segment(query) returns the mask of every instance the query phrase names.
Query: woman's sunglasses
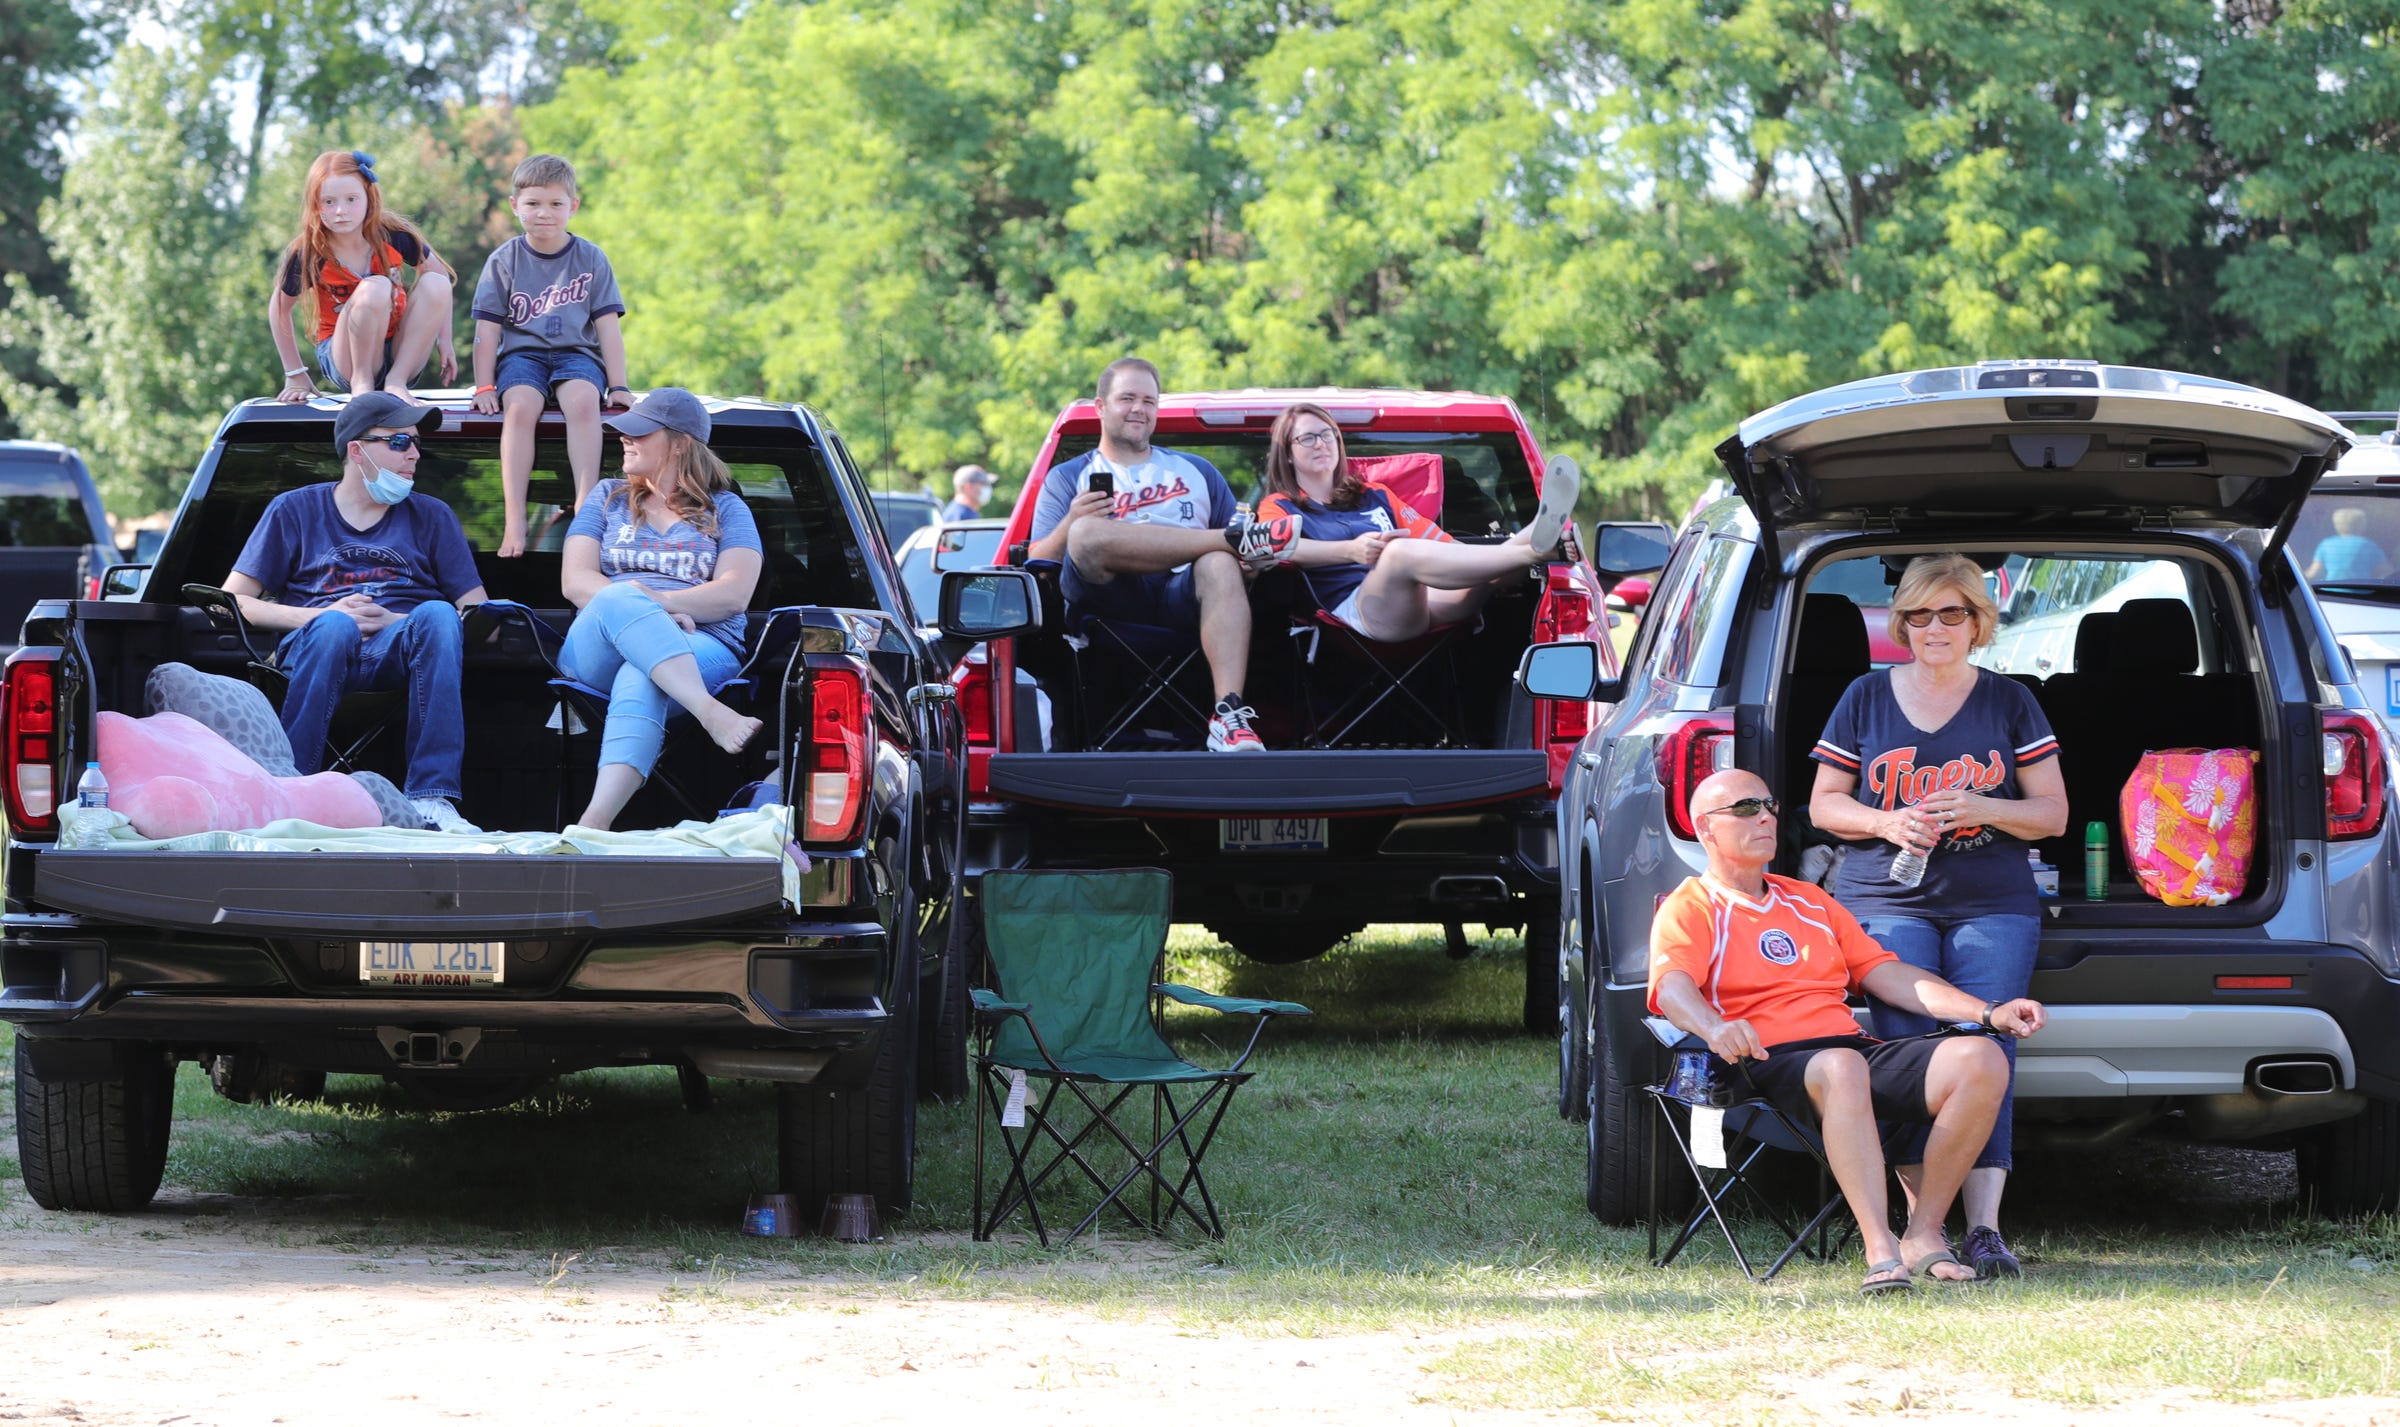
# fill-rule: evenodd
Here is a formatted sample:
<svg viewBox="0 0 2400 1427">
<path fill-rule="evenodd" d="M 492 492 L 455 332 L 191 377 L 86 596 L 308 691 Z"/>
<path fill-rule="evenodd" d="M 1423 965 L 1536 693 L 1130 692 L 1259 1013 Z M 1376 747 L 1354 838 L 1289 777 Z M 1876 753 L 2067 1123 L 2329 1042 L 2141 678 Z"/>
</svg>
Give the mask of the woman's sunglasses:
<svg viewBox="0 0 2400 1427">
<path fill-rule="evenodd" d="M 368 436 L 357 438 L 363 442 L 378 442 L 387 445 L 389 449 L 396 453 L 405 453 L 417 444 L 421 438 L 414 433 L 401 432 L 380 436 Z"/>
<path fill-rule="evenodd" d="M 1753 797 L 1740 800 L 1720 808 L 1706 810 L 1702 815 L 1730 814 L 1745 820 L 1755 818 L 1761 813 L 1774 814 L 1778 812 L 1778 801 L 1772 797 Z"/>
<path fill-rule="evenodd" d="M 1967 606 L 1951 605 L 1938 608 L 1915 609 L 1903 612 L 1902 619 L 1910 628 L 1925 628 L 1938 618 L 1944 626 L 1957 626 L 1967 621 L 1973 612 Z"/>
</svg>

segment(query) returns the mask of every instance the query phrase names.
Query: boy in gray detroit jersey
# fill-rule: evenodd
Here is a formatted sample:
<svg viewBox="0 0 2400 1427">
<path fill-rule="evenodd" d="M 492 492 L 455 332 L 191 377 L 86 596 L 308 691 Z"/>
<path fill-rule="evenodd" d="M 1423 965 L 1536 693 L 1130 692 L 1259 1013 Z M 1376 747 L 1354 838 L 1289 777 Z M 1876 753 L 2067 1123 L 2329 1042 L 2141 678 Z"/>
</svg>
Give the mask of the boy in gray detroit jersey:
<svg viewBox="0 0 2400 1427">
<path fill-rule="evenodd" d="M 527 549 L 527 501 L 538 419 L 553 394 L 564 417 L 577 509 L 599 480 L 602 406 L 631 408 L 619 315 L 625 310 L 611 267 L 598 246 L 567 231 L 566 223 L 579 206 L 573 168 L 561 157 L 535 154 L 514 170 L 511 206 L 525 231 L 494 252 L 484 265 L 472 303 L 476 321 L 474 406 L 483 413 L 504 412 L 501 454 L 507 520 L 497 555 L 511 559 Z"/>
</svg>

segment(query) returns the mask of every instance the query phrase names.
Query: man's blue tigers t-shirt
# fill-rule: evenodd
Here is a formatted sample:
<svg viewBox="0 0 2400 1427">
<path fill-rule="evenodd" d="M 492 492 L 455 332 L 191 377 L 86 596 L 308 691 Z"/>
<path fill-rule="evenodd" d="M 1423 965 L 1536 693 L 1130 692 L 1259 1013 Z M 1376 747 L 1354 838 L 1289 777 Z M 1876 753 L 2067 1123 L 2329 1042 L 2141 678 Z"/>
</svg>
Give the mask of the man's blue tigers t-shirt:
<svg viewBox="0 0 2400 1427">
<path fill-rule="evenodd" d="M 1976 687 L 1950 722 L 1930 733 L 1915 728 L 1901 711 L 1888 671 L 1876 671 L 1855 679 L 1838 702 L 1811 757 L 1857 777 L 1856 800 L 1879 811 L 1912 806 L 1942 787 L 1962 786 L 1987 797 L 2021 799 L 2017 770 L 2058 756 L 2058 744 L 2032 691 L 2002 675 L 1978 668 Z M 1831 884 L 1837 899 L 1861 918 L 1879 913 L 1948 919 L 2001 914 L 2037 915 L 2040 909 L 2027 858 L 2028 844 L 1991 826 L 1955 828 L 1937 842 L 1922 883 L 1911 889 L 1891 882 L 1888 869 L 1899 848 L 1882 840 L 1849 843 Z"/>
</svg>

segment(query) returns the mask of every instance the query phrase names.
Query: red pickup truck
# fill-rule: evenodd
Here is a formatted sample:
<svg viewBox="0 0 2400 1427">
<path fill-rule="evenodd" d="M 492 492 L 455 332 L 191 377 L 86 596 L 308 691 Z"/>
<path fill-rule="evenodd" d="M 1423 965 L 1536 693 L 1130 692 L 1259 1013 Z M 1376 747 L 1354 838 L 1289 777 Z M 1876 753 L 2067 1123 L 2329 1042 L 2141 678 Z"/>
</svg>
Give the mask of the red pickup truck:
<svg viewBox="0 0 2400 1427">
<path fill-rule="evenodd" d="M 1164 866 L 1176 873 L 1177 918 L 1201 922 L 1247 956 L 1277 963 L 1313 958 L 1369 923 L 1443 922 L 1463 955 L 1463 923 L 1526 928 L 1527 1026 L 1549 1032 L 1557 1026 L 1555 801 L 1567 760 L 1588 726 L 1589 706 L 1532 701 L 1512 679 L 1521 650 L 1537 641 L 1599 637 L 1602 589 L 1587 562 L 1571 557 L 1537 567 L 1490 599 L 1478 620 L 1410 643 L 1363 650 L 1320 617 L 1291 571 L 1271 571 L 1256 582 L 1248 695 L 1269 751 L 1237 754 L 1205 751 L 1206 667 L 1174 646 L 1132 647 L 1077 623 L 1058 596 L 1054 572 L 1034 563 L 1043 590 L 1039 630 L 998 640 L 954 676 L 970 747 L 967 869 Z M 1239 498 L 1256 503 L 1273 419 L 1294 401 L 1314 401 L 1336 417 L 1352 459 L 1425 453 L 1439 457 L 1439 474 L 1413 502 L 1461 541 L 1498 541 L 1532 519 L 1545 462 L 1521 414 L 1510 400 L 1455 392 L 1255 390 L 1164 395 L 1152 442 L 1215 464 Z M 1099 411 L 1086 399 L 1059 414 L 1000 542 L 1006 563 L 1023 567 L 1044 475 L 1098 445 Z"/>
</svg>

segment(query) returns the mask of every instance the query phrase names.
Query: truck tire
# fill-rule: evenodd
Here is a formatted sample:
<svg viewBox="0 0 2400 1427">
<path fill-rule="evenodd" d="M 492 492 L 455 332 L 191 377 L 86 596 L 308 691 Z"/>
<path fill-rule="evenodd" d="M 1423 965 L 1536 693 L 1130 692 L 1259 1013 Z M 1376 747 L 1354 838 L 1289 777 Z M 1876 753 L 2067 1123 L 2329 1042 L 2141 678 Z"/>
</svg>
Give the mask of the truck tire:
<svg viewBox="0 0 2400 1427">
<path fill-rule="evenodd" d="M 2300 1143 L 2297 1155 L 2298 1181 L 2304 1203 L 2312 1203 L 2316 1213 L 2329 1218 L 2344 1219 L 2400 1211 L 2400 1101 L 2370 1100 L 2361 1114 L 2314 1131 Z"/>
<path fill-rule="evenodd" d="M 802 1224 L 816 1224 L 830 1195 L 840 1193 L 870 1193 L 884 1215 L 897 1217 L 912 1207 L 916 1119 L 917 1023 L 913 1006 L 890 1018 L 864 1085 L 783 1084 L 778 1086 L 779 1179 L 783 1190 L 796 1196 Z M 913 991 L 914 976 L 897 978 Z"/>
<path fill-rule="evenodd" d="M 1362 929 L 1366 923 L 1319 918 L 1268 918 L 1264 919 L 1210 921 L 1205 924 L 1208 930 L 1243 956 L 1262 963 L 1279 965 L 1299 963 L 1318 957 Z"/>
<path fill-rule="evenodd" d="M 35 1056 L 27 1038 L 19 1036 L 15 1049 L 15 1103 L 21 1172 L 29 1195 L 44 1209 L 110 1213 L 133 1213 L 149 1205 L 161 1183 L 172 1115 L 174 1067 L 158 1045 L 135 1042 L 80 1045 L 76 1059 L 92 1062 L 71 1072 L 49 1055 Z"/>
<path fill-rule="evenodd" d="M 1555 904 L 1536 900 L 1528 906 L 1528 921 L 1521 936 L 1525 979 L 1522 1020 L 1525 1031 L 1545 1037 L 1562 1034 L 1562 981 L 1559 962 L 1560 940 L 1559 909 Z"/>
<path fill-rule="evenodd" d="M 1630 1226 L 1642 1223 L 1649 1209 L 1650 1160 L 1650 1127 L 1644 1116 L 1656 1113 L 1638 1087 L 1620 1069 L 1610 1041 L 1606 1017 L 1596 998 L 1591 1010 L 1595 1030 L 1588 1080 L 1586 1208 L 1605 1224 Z M 1688 1175 L 1676 1175 L 1672 1164 L 1661 1165 L 1659 1205 L 1662 1214 L 1679 1215 L 1693 1194 Z"/>
<path fill-rule="evenodd" d="M 919 988 L 925 998 L 921 1020 L 918 1094 L 922 1098 L 954 1103 L 968 1096 L 971 1087 L 968 1054 L 971 1026 L 969 988 L 983 952 L 979 907 L 960 899 L 953 904 L 960 922 L 952 946 L 935 975 Z"/>
</svg>

